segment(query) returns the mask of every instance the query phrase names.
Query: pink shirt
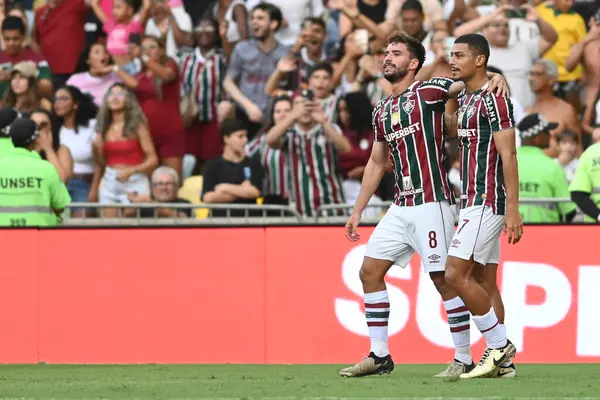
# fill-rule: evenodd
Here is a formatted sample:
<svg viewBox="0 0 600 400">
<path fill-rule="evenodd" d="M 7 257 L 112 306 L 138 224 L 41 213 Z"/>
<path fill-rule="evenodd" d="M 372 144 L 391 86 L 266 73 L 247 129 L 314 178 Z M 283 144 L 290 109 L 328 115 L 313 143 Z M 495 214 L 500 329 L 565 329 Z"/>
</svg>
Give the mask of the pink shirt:
<svg viewBox="0 0 600 400">
<path fill-rule="evenodd" d="M 183 1 L 181 0 L 169 0 L 169 3 L 170 7 L 178 7 L 183 6 Z"/>
<path fill-rule="evenodd" d="M 107 93 L 109 88 L 115 83 L 120 81 L 120 80 L 116 73 L 111 73 L 103 77 L 93 77 L 87 72 L 83 72 L 71 76 L 67 82 L 67 85 L 74 86 L 81 90 L 81 92 L 90 94 L 93 98 L 96 105 L 101 106 L 103 102 L 105 94 Z"/>
<path fill-rule="evenodd" d="M 110 16 L 112 14 L 112 10 L 113 0 L 100 0 L 100 6 L 106 16 Z"/>
<path fill-rule="evenodd" d="M 131 33 L 142 34 L 144 29 L 136 17 L 127 24 L 118 23 L 111 17 L 109 17 L 104 24 L 104 30 L 107 34 L 107 50 L 112 55 L 123 56 L 128 54 L 129 37 Z"/>
</svg>

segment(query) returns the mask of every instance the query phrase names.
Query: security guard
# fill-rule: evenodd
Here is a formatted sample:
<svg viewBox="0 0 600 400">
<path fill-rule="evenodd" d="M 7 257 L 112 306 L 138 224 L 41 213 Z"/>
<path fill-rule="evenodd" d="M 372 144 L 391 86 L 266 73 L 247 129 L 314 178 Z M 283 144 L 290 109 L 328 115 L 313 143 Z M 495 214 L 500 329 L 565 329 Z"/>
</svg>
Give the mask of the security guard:
<svg viewBox="0 0 600 400">
<path fill-rule="evenodd" d="M 59 217 L 71 200 L 67 190 L 53 165 L 46 161 L 42 160 L 37 151 L 39 146 L 36 140 L 39 135 L 39 129 L 33 120 L 18 118 L 9 128 L 9 133 L 15 148 L 10 154 L 0 158 L 0 226 L 21 227 L 56 226 Z"/>
<path fill-rule="evenodd" d="M 16 109 L 9 107 L 5 107 L 0 109 L 0 157 L 7 155 L 14 150 L 14 146 L 9 136 L 8 131 L 8 127 L 14 122 L 16 118 L 20 117 L 20 113 Z"/>
<path fill-rule="evenodd" d="M 570 186 L 571 198 L 586 215 L 585 222 L 600 222 L 600 143 L 596 143 L 586 149 L 579 159 L 579 163 L 576 171 Z"/>
<path fill-rule="evenodd" d="M 521 199 L 550 198 L 569 198 L 568 182 L 564 170 L 551 158 L 544 154 L 543 149 L 548 148 L 550 143 L 550 131 L 556 128 L 558 124 L 548 122 L 538 114 L 530 114 L 521 120 L 517 127 L 523 144 L 517 150 L 517 156 L 520 188 L 519 195 Z M 558 223 L 564 220 L 570 222 L 576 215 L 576 204 L 570 203 L 552 204 L 523 204 L 519 207 L 523 222 L 544 223 Z"/>
</svg>

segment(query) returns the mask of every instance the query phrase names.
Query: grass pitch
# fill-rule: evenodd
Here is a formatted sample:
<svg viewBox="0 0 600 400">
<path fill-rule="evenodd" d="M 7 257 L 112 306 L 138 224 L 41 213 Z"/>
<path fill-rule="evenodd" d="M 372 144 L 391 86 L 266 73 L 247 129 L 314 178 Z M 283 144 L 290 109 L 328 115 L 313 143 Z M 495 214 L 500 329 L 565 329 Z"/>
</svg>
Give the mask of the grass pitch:
<svg viewBox="0 0 600 400">
<path fill-rule="evenodd" d="M 436 380 L 430 377 L 443 369 L 443 365 L 398 365 L 391 375 L 351 379 L 338 377 L 337 372 L 343 366 L 333 365 L 127 365 L 120 366 L 72 365 L 0 365 L 0 399 L 224 399 L 267 399 L 276 400 L 309 399 L 337 400 L 366 398 L 385 399 L 444 399 L 448 398 L 495 399 L 501 398 L 532 399 L 586 398 L 600 400 L 600 364 L 582 365 L 517 365 L 518 378 L 514 379 L 484 379 L 468 381 L 446 382 Z"/>
</svg>

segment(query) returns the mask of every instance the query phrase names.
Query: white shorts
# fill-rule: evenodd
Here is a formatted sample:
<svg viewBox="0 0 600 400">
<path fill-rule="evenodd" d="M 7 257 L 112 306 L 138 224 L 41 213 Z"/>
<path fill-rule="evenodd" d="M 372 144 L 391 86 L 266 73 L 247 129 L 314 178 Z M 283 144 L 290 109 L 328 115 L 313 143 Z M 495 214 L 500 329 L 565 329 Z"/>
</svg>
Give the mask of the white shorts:
<svg viewBox="0 0 600 400">
<path fill-rule="evenodd" d="M 99 189 L 99 202 L 105 204 L 111 204 L 116 203 L 125 204 L 129 204 L 128 193 L 135 192 L 138 194 L 150 194 L 150 185 L 148 177 L 144 174 L 138 173 L 131 176 L 126 182 L 122 182 L 117 179 L 118 170 L 106 166 L 102 183 Z"/>
<path fill-rule="evenodd" d="M 466 260 L 470 260 L 472 255 L 475 262 L 484 265 L 489 263 L 494 264 L 499 263 L 500 255 L 500 237 L 504 224 L 504 216 L 494 214 L 491 207 L 487 206 L 472 206 L 460 210 L 458 226 L 451 243 L 448 255 Z"/>
<path fill-rule="evenodd" d="M 403 268 L 407 265 L 415 251 L 421 256 L 425 272 L 436 272 L 445 270 L 447 254 L 454 228 L 454 209 L 447 201 L 426 203 L 422 205 L 409 207 L 391 206 L 373 232 L 368 242 L 365 255 L 371 258 L 391 261 Z"/>
</svg>

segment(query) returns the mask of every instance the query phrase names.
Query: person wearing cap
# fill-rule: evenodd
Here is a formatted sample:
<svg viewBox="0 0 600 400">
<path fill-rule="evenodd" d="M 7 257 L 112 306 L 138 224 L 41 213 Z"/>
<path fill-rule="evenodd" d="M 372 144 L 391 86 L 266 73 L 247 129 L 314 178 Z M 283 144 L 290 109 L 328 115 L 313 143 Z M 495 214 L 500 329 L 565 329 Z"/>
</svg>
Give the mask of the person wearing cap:
<svg viewBox="0 0 600 400">
<path fill-rule="evenodd" d="M 585 222 L 600 222 L 600 142 L 592 145 L 586 149 L 580 157 L 578 167 L 569 188 L 571 194 L 571 198 L 577 205 L 581 211 L 586 214 Z"/>
<path fill-rule="evenodd" d="M 26 27 L 23 21 L 18 16 L 7 16 L 2 23 L 2 37 L 5 48 L 0 54 L 0 66 L 2 66 L 0 73 L 0 96 L 2 96 L 8 88 L 10 84 L 12 67 L 17 64 L 24 61 L 29 61 L 35 64 L 39 73 L 37 80 L 37 85 L 42 96 L 51 98 L 53 90 L 52 85 L 52 78 L 48 62 L 44 58 L 40 53 L 36 52 L 26 45 Z"/>
<path fill-rule="evenodd" d="M 538 114 L 530 114 L 523 118 L 518 127 L 522 143 L 521 147 L 517 149 L 517 156 L 521 199 L 552 198 L 569 198 L 569 193 L 567 180 L 564 170 L 551 158 L 544 153 L 544 149 L 548 148 L 550 144 L 550 131 L 556 129 L 558 124 L 549 122 Z M 576 206 L 570 202 L 557 204 L 521 204 L 519 208 L 524 223 L 558 223 L 562 221 L 572 221 L 576 213 Z"/>
<path fill-rule="evenodd" d="M 67 188 L 61 180 L 54 166 L 48 162 L 41 159 L 38 153 L 38 144 L 36 140 L 39 135 L 39 128 L 31 119 L 19 118 L 12 123 L 9 129 L 9 133 L 15 148 L 10 154 L 0 159 L 0 226 L 21 227 L 47 227 L 56 226 L 60 215 L 71 201 Z"/>
<path fill-rule="evenodd" d="M 0 109 L 0 158 L 9 154 L 14 150 L 14 146 L 10 138 L 9 133 L 9 127 L 16 118 L 21 116 L 16 109 L 9 107 L 5 107 Z"/>
<path fill-rule="evenodd" d="M 39 72 L 35 64 L 30 61 L 24 61 L 14 65 L 11 74 L 10 86 L 4 95 L 3 101 L 5 106 L 13 107 L 17 108 L 20 112 L 30 112 L 35 109 L 42 108 L 51 111 L 52 105 L 49 100 L 41 97 L 36 82 Z"/>
</svg>

